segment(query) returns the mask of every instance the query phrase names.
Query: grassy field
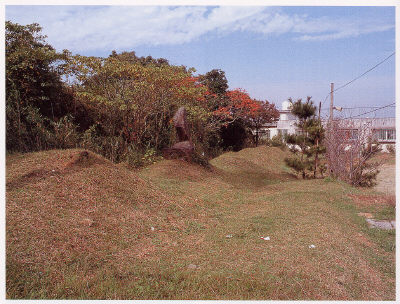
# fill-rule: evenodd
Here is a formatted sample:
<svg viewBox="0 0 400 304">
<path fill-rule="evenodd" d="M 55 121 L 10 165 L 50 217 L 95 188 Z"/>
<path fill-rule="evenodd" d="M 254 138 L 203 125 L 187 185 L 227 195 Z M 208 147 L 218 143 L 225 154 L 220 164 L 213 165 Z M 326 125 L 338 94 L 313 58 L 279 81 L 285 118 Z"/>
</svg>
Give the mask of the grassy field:
<svg viewBox="0 0 400 304">
<path fill-rule="evenodd" d="M 129 170 L 122 165 L 115 165 L 89 151 L 88 157 L 80 150 L 60 150 L 7 156 L 6 173 L 6 280 L 7 299 L 177 299 L 338 300 L 395 300 L 395 232 L 368 228 L 364 218 L 357 213 L 370 213 L 377 219 L 395 219 L 395 198 L 371 190 L 357 189 L 331 179 L 301 180 L 291 175 L 283 160 L 286 153 L 277 148 L 258 147 L 224 154 L 212 161 L 210 170 L 178 160 L 165 160 L 138 171 Z"/>
</svg>

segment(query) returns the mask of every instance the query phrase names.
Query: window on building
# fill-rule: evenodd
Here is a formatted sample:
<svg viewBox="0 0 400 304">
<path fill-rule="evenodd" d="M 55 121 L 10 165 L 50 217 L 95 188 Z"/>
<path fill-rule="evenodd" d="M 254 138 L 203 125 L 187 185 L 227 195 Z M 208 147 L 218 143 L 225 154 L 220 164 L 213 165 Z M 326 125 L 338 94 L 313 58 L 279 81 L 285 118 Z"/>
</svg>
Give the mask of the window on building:
<svg viewBox="0 0 400 304">
<path fill-rule="evenodd" d="M 395 129 L 376 129 L 374 130 L 373 131 L 373 135 L 376 140 L 381 141 L 394 141 L 396 140 L 396 136 Z"/>
</svg>

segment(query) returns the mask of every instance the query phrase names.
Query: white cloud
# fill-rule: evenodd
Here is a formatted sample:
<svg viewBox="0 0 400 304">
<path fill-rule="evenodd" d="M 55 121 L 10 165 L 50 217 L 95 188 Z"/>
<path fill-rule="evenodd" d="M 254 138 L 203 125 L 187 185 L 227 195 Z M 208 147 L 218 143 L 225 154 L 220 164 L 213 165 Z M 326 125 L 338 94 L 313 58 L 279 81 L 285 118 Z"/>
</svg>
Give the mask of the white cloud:
<svg viewBox="0 0 400 304">
<path fill-rule="evenodd" d="M 130 6 L 60 6 L 6 6 L 6 19 L 23 24 L 38 22 L 43 28 L 43 32 L 48 35 L 48 42 L 58 49 L 67 48 L 75 52 L 105 49 L 115 49 L 119 50 L 128 49 L 141 45 L 166 45 L 187 43 L 209 34 L 216 34 L 223 35 L 238 31 L 256 33 L 267 37 L 272 34 L 277 35 L 289 33 L 293 35 L 295 40 L 308 41 L 320 41 L 353 37 L 375 32 L 385 31 L 394 28 L 394 24 L 384 24 L 376 20 L 354 20 L 349 17 L 338 20 L 326 17 L 314 18 L 308 16 L 290 15 L 277 8 L 269 7 L 243 7 L 239 6 L 231 7 L 226 6 L 208 8 L 204 6 L 182 6 L 176 7 L 158 6 L 152 7 Z"/>
<path fill-rule="evenodd" d="M 307 34 L 298 37 L 299 40 L 308 41 L 321 41 L 356 37 L 371 33 L 387 31 L 395 27 L 394 25 L 388 24 L 383 24 L 378 20 L 362 20 L 358 21 L 354 20 L 347 20 L 345 19 L 332 21 L 325 18 L 313 21 L 308 23 L 300 23 L 295 27 L 295 32 Z M 309 35 L 311 33 L 314 35 Z"/>
</svg>

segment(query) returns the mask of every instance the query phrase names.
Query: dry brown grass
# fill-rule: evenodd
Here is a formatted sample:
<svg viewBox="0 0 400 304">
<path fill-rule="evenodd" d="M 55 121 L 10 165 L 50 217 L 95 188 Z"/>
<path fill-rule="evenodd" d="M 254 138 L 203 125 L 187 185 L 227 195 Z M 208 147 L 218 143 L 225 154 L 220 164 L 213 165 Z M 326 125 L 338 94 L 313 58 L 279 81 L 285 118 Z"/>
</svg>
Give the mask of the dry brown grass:
<svg viewBox="0 0 400 304">
<path fill-rule="evenodd" d="M 390 206 L 395 207 L 396 203 L 396 201 L 395 196 L 391 195 L 359 195 L 351 194 L 353 195 L 349 195 L 349 196 L 357 206 L 372 206 L 376 207 L 381 208 L 388 206 Z"/>
<path fill-rule="evenodd" d="M 19 161 L 18 168 L 21 175 L 16 175 L 12 168 L 16 166 L 12 158 L 7 167 L 7 205 L 6 209 L 8 261 L 23 268 L 25 264 L 34 265 L 37 272 L 43 273 L 54 265 L 66 265 L 84 257 L 84 262 L 90 265 L 90 269 L 84 269 L 85 276 L 91 276 L 107 261 L 116 262 L 115 251 L 120 259 L 125 251 L 127 259 L 134 257 L 144 258 L 152 252 L 150 224 L 149 217 L 156 222 L 162 222 L 164 217 L 162 213 L 172 203 L 162 199 L 157 189 L 151 189 L 148 184 L 129 171 L 120 169 L 90 152 L 87 160 L 80 159 L 82 151 L 68 151 L 60 155 L 58 151 L 42 152 L 41 168 L 31 169 L 29 158 Z M 120 251 L 120 245 L 129 244 L 129 250 Z M 50 274 L 59 278 L 64 276 L 56 270 Z"/>
<path fill-rule="evenodd" d="M 137 172 L 117 166 L 90 152 L 87 158 L 82 156 L 83 150 L 52 151 L 7 157 L 7 204 L 6 208 L 7 240 L 7 298 L 151 299 L 257 299 L 374 300 L 395 299 L 394 251 L 381 246 L 381 240 L 393 244 L 392 235 L 383 234 L 378 236 L 369 234 L 367 226 L 357 214 L 361 211 L 368 213 L 370 205 L 359 206 L 353 202 L 353 197 L 363 195 L 360 191 L 339 183 L 320 180 L 297 180 L 284 171 L 282 151 L 276 148 L 259 147 L 225 155 L 213 160 L 211 170 L 176 160 L 163 161 Z M 271 236 L 271 241 L 262 240 L 260 236 Z M 196 268 L 187 268 L 192 263 Z M 317 247 L 310 249 L 311 243 Z"/>
</svg>

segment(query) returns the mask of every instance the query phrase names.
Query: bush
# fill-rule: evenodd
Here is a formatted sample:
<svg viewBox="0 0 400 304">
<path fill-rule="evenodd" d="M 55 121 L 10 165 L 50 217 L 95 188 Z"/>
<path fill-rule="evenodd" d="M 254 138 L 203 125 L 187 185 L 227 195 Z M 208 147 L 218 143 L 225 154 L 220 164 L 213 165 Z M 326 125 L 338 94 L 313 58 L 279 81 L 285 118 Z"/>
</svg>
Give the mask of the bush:
<svg viewBox="0 0 400 304">
<path fill-rule="evenodd" d="M 136 168 L 143 166 L 143 153 L 137 149 L 134 145 L 130 145 L 128 148 L 125 158 L 125 160 L 129 167 Z"/>
<path fill-rule="evenodd" d="M 98 134 L 97 125 L 92 125 L 90 128 L 85 131 L 82 137 L 82 143 L 81 143 L 84 148 L 89 149 L 97 153 L 101 150 L 101 145 L 100 140 Z"/>
<path fill-rule="evenodd" d="M 79 144 L 81 136 L 77 130 L 77 126 L 73 122 L 73 118 L 71 115 L 67 115 L 63 117 L 57 122 L 52 122 L 53 127 L 54 131 L 54 143 L 55 147 L 64 149 L 69 148 L 77 147 Z"/>
<path fill-rule="evenodd" d="M 93 151 L 109 159 L 113 162 L 120 162 L 122 159 L 123 152 L 125 148 L 125 144 L 123 138 L 120 136 L 107 136 L 102 128 L 99 124 L 95 124 L 85 131 L 82 138 L 82 147 Z"/>
<path fill-rule="evenodd" d="M 39 113 L 39 109 L 29 105 L 17 110 L 7 103 L 6 110 L 6 148 L 8 152 L 16 151 L 23 152 L 45 150 L 53 147 L 53 134 L 51 133 L 50 120 Z"/>
<path fill-rule="evenodd" d="M 143 164 L 144 166 L 149 165 L 154 163 L 160 159 L 162 158 L 159 156 L 158 155 L 156 149 L 152 148 L 147 148 L 142 158 Z"/>
<path fill-rule="evenodd" d="M 295 158 L 285 158 L 284 160 L 287 166 L 288 166 L 293 169 L 296 173 L 300 173 L 305 171 L 304 170 L 306 169 L 306 166 L 304 162 L 303 163 L 300 159 L 293 157 Z"/>
<path fill-rule="evenodd" d="M 198 164 L 206 168 L 210 168 L 210 165 L 206 156 L 197 152 L 198 151 L 195 151 L 192 156 L 192 161 L 197 164 Z"/>
<path fill-rule="evenodd" d="M 387 147 L 387 151 L 392 154 L 395 154 L 395 145 L 388 144 Z"/>
<path fill-rule="evenodd" d="M 258 145 L 267 145 L 267 147 L 270 140 L 265 138 L 260 138 L 258 141 Z"/>
<path fill-rule="evenodd" d="M 125 160 L 129 167 L 134 168 L 138 168 L 152 164 L 162 159 L 162 157 L 158 155 L 156 149 L 152 148 L 145 149 L 141 149 L 136 146 L 132 144 L 128 146 L 127 151 L 124 156 Z"/>
<path fill-rule="evenodd" d="M 275 147 L 286 148 L 286 144 L 282 135 L 280 134 L 273 136 L 272 138 L 266 141 L 266 145 L 269 146 Z"/>
<path fill-rule="evenodd" d="M 324 163 L 323 163 L 319 165 L 318 168 L 318 169 L 320 173 L 321 177 L 323 177 L 327 170 L 327 165 Z"/>
<path fill-rule="evenodd" d="M 346 120 L 338 120 L 332 122 L 329 127 L 325 141 L 325 145 L 327 148 L 327 152 L 325 155 L 327 165 L 332 176 L 353 186 L 368 187 L 375 185 L 378 172 L 379 163 L 370 161 L 382 150 L 380 146 L 370 135 L 367 125 L 358 126 L 354 122 Z M 348 130 L 358 129 L 358 137 L 350 139 L 350 135 Z"/>
<path fill-rule="evenodd" d="M 227 151 L 231 150 L 237 152 L 244 148 L 246 143 L 246 139 L 250 136 L 243 121 L 237 120 L 227 125 L 222 127 L 220 135 L 221 137 L 221 145 L 224 150 Z"/>
</svg>

